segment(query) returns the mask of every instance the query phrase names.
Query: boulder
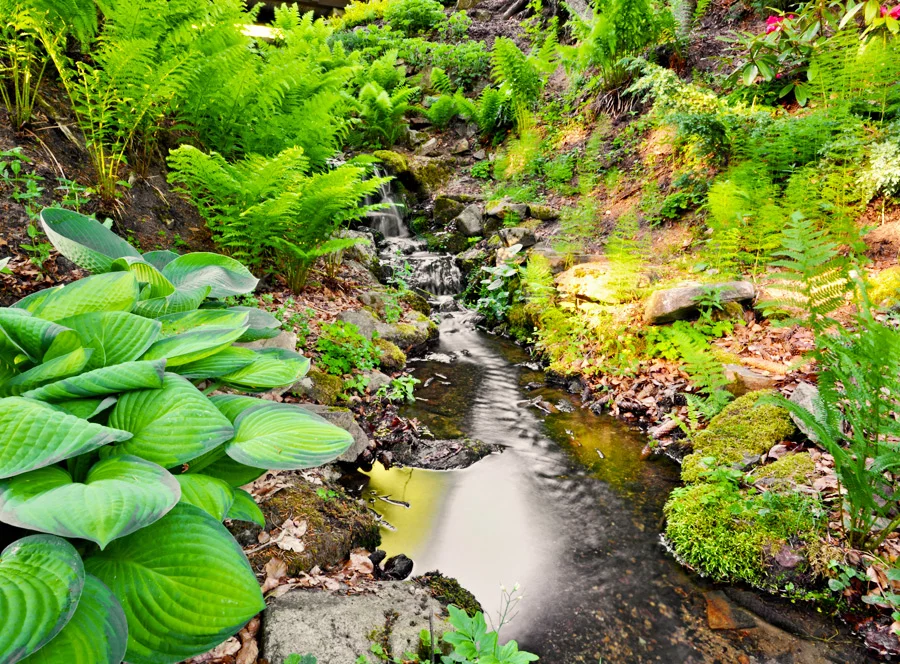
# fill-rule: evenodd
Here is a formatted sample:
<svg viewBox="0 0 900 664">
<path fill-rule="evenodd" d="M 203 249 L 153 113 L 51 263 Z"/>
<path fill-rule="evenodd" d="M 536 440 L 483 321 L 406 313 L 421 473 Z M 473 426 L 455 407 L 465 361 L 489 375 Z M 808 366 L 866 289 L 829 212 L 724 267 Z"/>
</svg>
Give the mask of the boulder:
<svg viewBox="0 0 900 664">
<path fill-rule="evenodd" d="M 466 204 L 445 195 L 439 195 L 434 198 L 433 216 L 436 222 L 442 226 L 449 224 L 452 221 L 464 210 Z"/>
<path fill-rule="evenodd" d="M 409 172 L 409 162 L 406 156 L 395 151 L 389 150 L 375 150 L 373 155 L 384 163 L 393 174 L 398 175 Z"/>
<path fill-rule="evenodd" d="M 297 589 L 273 600 L 264 613 L 260 654 L 273 664 L 282 664 L 289 655 L 297 653 L 314 653 L 320 662 L 331 664 L 355 664 L 361 654 L 369 653 L 372 643 L 386 641 L 390 653 L 418 652 L 420 631 L 434 627 L 436 642 L 449 629 L 443 607 L 426 589 L 411 581 L 390 581 L 377 584 L 371 593 L 340 595 L 321 590 Z"/>
<path fill-rule="evenodd" d="M 450 150 L 451 154 L 461 154 L 467 152 L 470 148 L 469 141 L 465 138 L 461 138 L 453 144 Z"/>
<path fill-rule="evenodd" d="M 422 295 L 412 290 L 408 290 L 402 295 L 400 299 L 411 307 L 412 309 L 425 315 L 429 315 L 431 312 L 431 306 L 427 299 Z"/>
<path fill-rule="evenodd" d="M 359 243 L 343 251 L 343 256 L 348 259 L 357 261 L 368 269 L 374 269 L 378 264 L 378 256 L 375 243 L 374 238 L 371 232 L 363 231 L 341 230 L 334 233 L 333 237 L 341 239 L 357 239 Z"/>
<path fill-rule="evenodd" d="M 476 247 L 472 247 L 456 255 L 456 259 L 464 276 L 467 276 L 473 269 L 477 269 L 486 263 L 487 255 L 487 251 Z"/>
<path fill-rule="evenodd" d="M 433 194 L 451 179 L 456 169 L 455 158 L 450 156 L 434 158 L 423 156 L 418 156 L 409 160 L 410 173 L 414 181 L 414 186 L 418 191 L 427 195 Z"/>
<path fill-rule="evenodd" d="M 423 156 L 430 156 L 436 154 L 439 149 L 439 141 L 435 138 L 431 138 L 416 149 L 417 154 Z"/>
<path fill-rule="evenodd" d="M 529 250 L 529 254 L 537 254 L 546 258 L 550 266 L 551 271 L 555 274 L 559 273 L 574 265 L 604 261 L 605 257 L 601 254 L 576 254 L 560 252 L 545 244 L 537 244 Z"/>
<path fill-rule="evenodd" d="M 529 204 L 529 211 L 531 216 L 541 221 L 551 221 L 557 219 L 560 214 L 558 209 L 546 205 L 534 204 Z"/>
<path fill-rule="evenodd" d="M 744 366 L 736 364 L 725 364 L 724 369 L 725 375 L 729 382 L 725 389 L 732 393 L 736 397 L 752 392 L 760 390 L 769 390 L 775 387 L 778 381 L 775 377 L 769 376 Z"/>
<path fill-rule="evenodd" d="M 343 390 L 343 382 L 340 377 L 312 369 L 305 377 L 293 385 L 291 390 L 294 394 L 306 396 L 322 404 L 329 406 L 335 404 Z"/>
<path fill-rule="evenodd" d="M 525 219 L 528 215 L 528 205 L 513 202 L 508 199 L 503 199 L 487 205 L 485 212 L 487 216 L 503 219 L 510 215 L 515 215 L 520 219 Z"/>
<path fill-rule="evenodd" d="M 322 405 L 302 404 L 303 408 L 327 420 L 331 423 L 349 432 L 353 438 L 353 444 L 335 461 L 354 463 L 359 455 L 370 446 L 371 442 L 368 437 L 356 421 L 352 412 L 346 408 Z"/>
<path fill-rule="evenodd" d="M 377 326 L 378 322 L 373 314 L 367 310 L 359 309 L 347 310 L 340 312 L 336 318 L 339 321 L 354 325 L 358 328 L 359 333 L 366 338 L 371 340 Z"/>
<path fill-rule="evenodd" d="M 385 312 L 386 304 L 382 294 L 374 291 L 368 291 L 361 293 L 358 297 L 359 301 L 373 312 L 379 317 L 383 317 Z"/>
<path fill-rule="evenodd" d="M 380 364 L 383 368 L 389 371 L 400 371 L 406 364 L 407 357 L 400 348 L 391 342 L 381 338 L 377 338 L 374 342 L 375 346 L 381 351 Z"/>
<path fill-rule="evenodd" d="M 691 317 L 698 312 L 697 305 L 701 298 L 712 289 L 718 290 L 720 302 L 740 302 L 753 300 L 756 294 L 754 285 L 750 282 L 744 281 L 736 281 L 711 284 L 692 283 L 652 293 L 645 303 L 644 318 L 649 324 L 661 324 Z"/>
<path fill-rule="evenodd" d="M 455 223 L 457 231 L 467 237 L 473 237 L 483 235 L 483 217 L 481 209 L 477 204 L 472 204 L 465 207 L 456 218 Z"/>
<path fill-rule="evenodd" d="M 237 343 L 233 345 L 254 349 L 278 348 L 292 351 L 296 351 L 297 341 L 297 336 L 294 332 L 282 331 L 274 337 L 263 339 L 259 339 L 255 341 L 242 343 Z"/>
<path fill-rule="evenodd" d="M 789 400 L 794 403 L 799 405 L 814 415 L 817 419 L 824 418 L 824 410 L 818 388 L 810 383 L 801 382 L 795 388 Z M 801 432 L 809 439 L 814 442 L 819 442 L 814 432 L 795 415 L 792 413 L 791 418 Z"/>
<path fill-rule="evenodd" d="M 614 277 L 610 272 L 608 260 L 594 262 L 579 264 L 564 271 L 556 276 L 555 281 L 559 293 L 564 296 L 576 301 L 586 301 L 601 304 L 614 304 L 620 301 L 614 281 Z"/>
<path fill-rule="evenodd" d="M 379 323 L 376 327 L 379 337 L 393 343 L 408 354 L 412 351 L 416 351 L 423 348 L 431 341 L 438 337 L 438 326 L 426 316 L 420 314 L 411 322 L 402 322 L 394 324 Z"/>
<path fill-rule="evenodd" d="M 533 231 L 523 227 L 502 228 L 498 233 L 505 247 L 511 247 L 518 244 L 523 248 L 528 248 L 536 245 L 536 239 Z"/>
<path fill-rule="evenodd" d="M 362 373 L 363 377 L 367 380 L 367 387 L 371 395 L 374 394 L 383 387 L 389 386 L 392 380 L 390 377 L 378 370 L 373 370 Z"/>
</svg>

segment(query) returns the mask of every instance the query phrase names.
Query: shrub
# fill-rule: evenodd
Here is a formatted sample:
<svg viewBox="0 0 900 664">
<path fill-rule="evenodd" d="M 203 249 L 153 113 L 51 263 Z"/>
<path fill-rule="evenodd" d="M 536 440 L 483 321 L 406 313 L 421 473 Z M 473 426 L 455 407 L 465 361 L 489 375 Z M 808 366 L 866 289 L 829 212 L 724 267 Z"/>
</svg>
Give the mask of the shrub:
<svg viewBox="0 0 900 664">
<path fill-rule="evenodd" d="M 472 90 L 479 81 L 488 75 L 490 68 L 490 53 L 483 41 L 476 41 L 464 40 L 457 43 L 437 43 L 430 46 L 429 58 L 433 66 L 438 67 L 446 71 L 454 87 L 460 87 L 466 90 Z"/>
<path fill-rule="evenodd" d="M 334 323 L 323 325 L 316 347 L 320 355 L 319 363 L 326 372 L 336 375 L 345 375 L 350 373 L 354 370 L 367 371 L 374 369 L 378 364 L 382 351 L 376 344 L 360 334 L 359 328 L 352 324 L 339 321 Z"/>
<path fill-rule="evenodd" d="M 400 87 L 390 93 L 373 80 L 361 87 L 357 97 L 348 99 L 360 121 L 360 128 L 356 139 L 358 143 L 377 148 L 381 147 L 388 148 L 398 141 L 408 125 L 403 119 L 407 111 L 411 108 L 410 99 L 418 92 L 418 88 Z"/>
<path fill-rule="evenodd" d="M 234 633 L 266 605 L 249 562 L 221 522 L 224 518 L 265 522 L 251 495 L 238 488 L 271 468 L 300 469 L 331 461 L 350 445 L 350 435 L 299 407 L 233 394 L 208 397 L 196 387 L 207 381 L 247 392 L 293 383 L 308 370 L 308 359 L 280 348 L 256 351 L 232 345 L 252 332 L 257 312 L 220 308 L 198 308 L 200 304 L 223 306 L 221 298 L 254 290 L 257 280 L 238 262 L 215 254 L 140 253 L 94 220 L 61 210 L 45 210 L 40 221 L 60 253 L 96 274 L 61 287 L 37 292 L 0 312 L 4 343 L 0 347 L 0 428 L 4 442 L 0 458 L 0 520 L 27 531 L 0 555 L 0 599 L 17 607 L 0 626 L 0 661 L 15 661 L 34 652 L 40 661 L 176 662 L 207 651 Z"/>
<path fill-rule="evenodd" d="M 394 0 L 388 7 L 384 14 L 385 19 L 392 27 L 401 31 L 407 35 L 412 35 L 427 32 L 441 28 L 446 20 L 441 3 L 436 0 Z"/>
</svg>

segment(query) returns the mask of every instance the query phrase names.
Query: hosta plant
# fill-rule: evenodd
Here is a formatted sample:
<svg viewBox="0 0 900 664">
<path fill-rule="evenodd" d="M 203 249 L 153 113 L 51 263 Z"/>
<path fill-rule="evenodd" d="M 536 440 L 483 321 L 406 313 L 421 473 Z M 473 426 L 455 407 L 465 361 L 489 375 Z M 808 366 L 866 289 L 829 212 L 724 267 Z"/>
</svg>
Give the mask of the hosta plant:
<svg viewBox="0 0 900 664">
<path fill-rule="evenodd" d="M 270 469 L 302 469 L 331 461 L 350 445 L 350 434 L 301 408 L 241 394 L 293 383 L 307 371 L 310 362 L 298 353 L 280 349 L 253 350 L 234 342 L 271 335 L 274 329 L 265 313 L 243 308 L 226 308 L 223 299 L 253 291 L 257 281 L 239 262 L 215 254 L 155 252 L 142 254 L 94 220 L 53 208 L 42 213 L 42 227 L 62 254 L 96 274 L 64 286 L 41 291 L 0 312 L 0 537 L 7 546 L 0 554 L 0 662 L 171 664 L 209 650 L 233 634 L 265 606 L 258 583 L 242 550 L 222 524 L 225 518 L 262 523 L 262 515 L 250 494 L 238 488 Z M 208 396 L 215 386 L 225 393 Z"/>
</svg>

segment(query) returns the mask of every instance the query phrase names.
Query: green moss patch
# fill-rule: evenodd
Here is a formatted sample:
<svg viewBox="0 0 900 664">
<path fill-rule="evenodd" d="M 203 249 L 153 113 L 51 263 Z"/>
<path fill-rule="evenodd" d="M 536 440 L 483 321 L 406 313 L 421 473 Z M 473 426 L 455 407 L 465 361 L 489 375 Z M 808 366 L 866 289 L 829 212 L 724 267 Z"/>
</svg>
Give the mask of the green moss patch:
<svg viewBox="0 0 900 664">
<path fill-rule="evenodd" d="M 397 152 L 389 150 L 376 150 L 372 155 L 379 159 L 395 174 L 400 174 L 407 173 L 410 169 L 407 157 Z"/>
<path fill-rule="evenodd" d="M 451 604 L 463 610 L 471 616 L 478 612 L 483 612 L 483 608 L 473 594 L 461 586 L 457 580 L 443 575 L 438 570 L 413 578 L 414 581 L 428 588 L 434 598 L 446 605 Z"/>
<path fill-rule="evenodd" d="M 772 391 L 757 391 L 745 395 L 735 400 L 713 419 L 707 428 L 696 435 L 693 440 L 694 453 L 685 457 L 682 466 L 682 478 L 687 482 L 695 482 L 702 479 L 706 466 L 705 459 L 714 458 L 716 465 L 744 464 L 748 459 L 765 453 L 774 445 L 794 435 L 797 430 L 787 410 L 774 404 L 758 404 L 761 397 L 771 395 Z"/>
<path fill-rule="evenodd" d="M 788 487 L 792 484 L 808 484 L 808 478 L 815 472 L 815 463 L 807 451 L 802 453 L 789 454 L 771 463 L 754 470 L 751 476 L 754 482 L 758 482 L 762 480 L 767 480 L 766 484 L 774 488 L 779 487 Z"/>
<path fill-rule="evenodd" d="M 396 344 L 384 339 L 376 338 L 373 342 L 377 348 L 381 351 L 380 363 L 383 368 L 390 370 L 400 370 L 406 365 L 407 359 L 405 354 Z"/>
</svg>

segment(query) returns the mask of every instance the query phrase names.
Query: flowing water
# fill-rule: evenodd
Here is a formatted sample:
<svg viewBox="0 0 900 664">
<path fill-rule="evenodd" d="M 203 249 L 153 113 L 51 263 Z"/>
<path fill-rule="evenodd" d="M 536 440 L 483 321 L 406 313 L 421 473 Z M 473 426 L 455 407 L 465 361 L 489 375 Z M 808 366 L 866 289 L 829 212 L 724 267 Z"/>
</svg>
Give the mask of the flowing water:
<svg viewBox="0 0 900 664">
<path fill-rule="evenodd" d="M 510 591 L 517 583 L 525 594 L 514 620 L 502 629 L 502 638 L 513 638 L 548 664 L 655 662 L 771 662 L 802 664 L 867 661 L 857 645 L 839 627 L 809 611 L 771 602 L 767 605 L 792 632 L 815 636 L 803 640 L 737 608 L 743 629 L 715 631 L 708 627 L 707 609 L 712 587 L 685 573 L 661 545 L 662 505 L 678 481 L 678 469 L 666 460 L 642 460 L 643 437 L 610 418 L 598 417 L 578 407 L 568 394 L 544 385 L 542 373 L 527 367 L 527 356 L 516 346 L 476 330 L 465 312 L 444 316 L 438 349 L 429 357 L 412 365 L 423 386 L 406 415 L 419 418 L 440 438 L 467 436 L 505 448 L 466 469 L 441 472 L 408 468 L 372 469 L 365 494 L 385 521 L 382 546 L 389 555 L 404 553 L 415 561 L 415 574 L 438 569 L 474 593 L 490 616 L 502 609 L 501 583 Z M 371 222 L 385 237 L 380 257 L 397 270 L 406 265 L 409 284 L 435 295 L 458 294 L 463 280 L 452 256 L 427 252 L 422 242 L 411 238 L 389 188 L 381 196 L 392 203 Z M 536 397 L 559 405 L 560 412 L 546 416 L 528 403 Z"/>
</svg>

